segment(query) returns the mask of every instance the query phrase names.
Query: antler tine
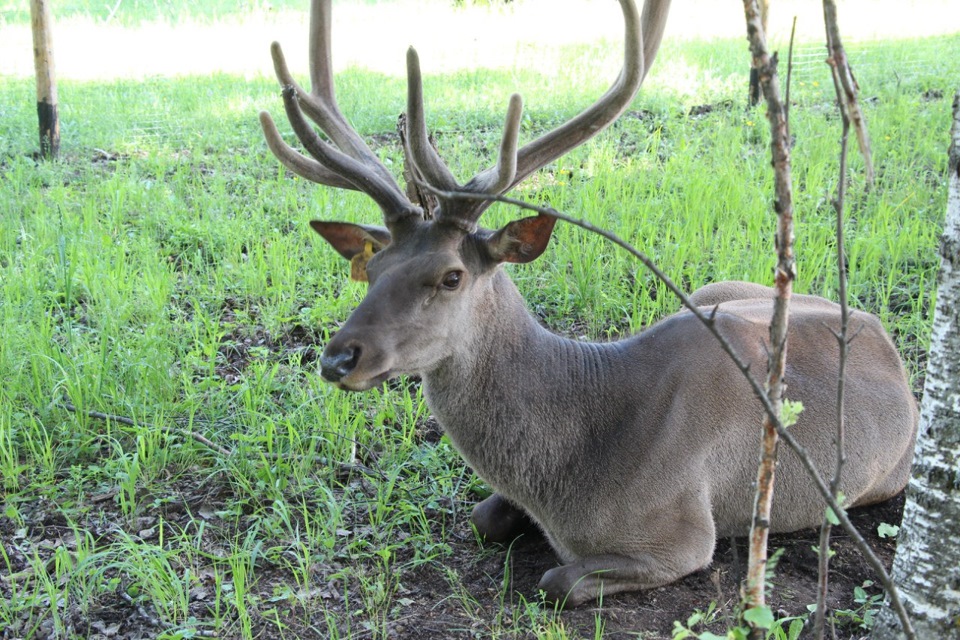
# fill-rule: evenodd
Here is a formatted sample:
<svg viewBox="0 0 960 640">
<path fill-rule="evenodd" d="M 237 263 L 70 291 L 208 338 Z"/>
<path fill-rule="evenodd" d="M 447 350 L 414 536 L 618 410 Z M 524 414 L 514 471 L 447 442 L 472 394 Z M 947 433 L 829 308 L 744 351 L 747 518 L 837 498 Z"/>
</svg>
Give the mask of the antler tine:
<svg viewBox="0 0 960 640">
<path fill-rule="evenodd" d="M 363 191 L 378 203 L 388 224 L 410 215 L 421 215 L 420 209 L 408 201 L 390 172 L 350 125 L 340 111 L 335 99 L 330 42 L 331 13 L 330 0 L 312 0 L 309 34 L 310 70 L 312 89 L 309 94 L 293 79 L 280 46 L 276 41 L 270 47 L 277 77 L 283 87 L 284 106 L 291 125 L 304 147 L 316 160 L 305 157 L 283 141 L 268 115 L 261 113 L 261 123 L 270 149 L 283 164 L 302 177 L 326 185 Z M 325 142 L 306 121 L 304 113 L 317 123 L 333 144 Z"/>
<path fill-rule="evenodd" d="M 379 170 L 379 162 L 359 136 L 352 129 L 340 112 L 332 97 L 332 83 L 313 86 L 313 93 L 306 92 L 295 80 L 289 70 L 279 43 L 275 42 L 271 46 L 271 53 L 277 78 L 282 87 L 292 86 L 297 94 L 303 111 L 320 126 L 339 149 L 356 159 L 373 160 L 372 168 Z M 315 47 L 311 38 L 311 51 Z M 310 67 L 314 66 L 313 60 Z"/>
<path fill-rule="evenodd" d="M 474 177 L 464 188 L 468 191 L 479 193 L 502 193 L 508 189 L 514 184 L 517 168 L 517 149 L 523 105 L 521 96 L 515 93 L 510 96 L 497 164 Z"/>
<path fill-rule="evenodd" d="M 459 186 L 455 178 L 429 142 L 425 120 L 422 87 L 422 79 L 418 56 L 414 48 L 410 47 L 407 52 L 407 68 L 408 82 L 407 113 L 410 153 L 417 167 L 431 185 L 442 190 L 456 190 Z"/>
<path fill-rule="evenodd" d="M 357 190 L 355 185 L 315 160 L 307 157 L 297 151 L 283 140 L 271 116 L 265 111 L 260 111 L 259 118 L 268 147 L 281 164 L 296 174 L 310 181 L 337 188 Z"/>
<path fill-rule="evenodd" d="M 310 63 L 310 74 L 312 91 L 320 100 L 328 104 L 336 105 L 333 77 L 331 46 L 331 27 L 332 23 L 331 6 L 329 1 L 320 0 L 311 3 L 311 8 L 309 29 L 308 52 Z"/>
<path fill-rule="evenodd" d="M 500 194 L 508 190 L 514 182 L 517 168 L 517 149 L 522 110 L 522 99 L 519 94 L 512 94 L 509 101 L 497 164 L 478 174 L 459 190 L 477 194 Z M 487 200 L 471 200 L 461 199 L 445 201 L 439 212 L 440 219 L 451 221 L 468 230 L 472 230 L 485 209 L 491 204 Z"/>
<path fill-rule="evenodd" d="M 639 88 L 660 46 L 670 0 L 647 0 L 640 16 L 633 0 L 619 0 L 625 23 L 624 64 L 616 80 L 600 99 L 569 121 L 517 150 L 517 140 L 523 104 L 517 94 L 511 97 L 497 164 L 479 174 L 458 190 L 474 193 L 503 194 L 535 171 L 591 138 L 615 121 L 629 105 Z M 419 138 L 413 152 L 415 162 L 433 186 L 449 190 L 456 188 L 456 182 L 426 140 L 426 128 L 423 122 L 420 74 L 416 53 L 408 53 L 408 116 L 414 124 L 410 143 Z M 473 228 L 490 201 L 448 201 L 443 202 L 440 213 L 442 219 L 458 222 L 466 228 Z"/>
<path fill-rule="evenodd" d="M 286 86 L 282 93 L 286 113 L 291 126 L 305 148 L 322 165 L 347 180 L 376 201 L 383 211 L 385 219 L 390 222 L 413 214 L 419 215 L 420 210 L 408 201 L 393 179 L 385 180 L 378 174 L 369 170 L 362 160 L 353 158 L 339 151 L 319 137 L 308 123 L 299 105 L 299 95 L 293 86 Z"/>
<path fill-rule="evenodd" d="M 496 165 L 473 178 L 467 185 L 461 187 L 429 141 L 425 120 L 423 101 L 422 80 L 418 55 L 411 46 L 407 55 L 408 81 L 408 93 L 407 116 L 410 133 L 409 145 L 411 158 L 425 178 L 433 187 L 449 191 L 464 190 L 476 193 L 499 193 L 507 188 L 513 180 L 516 169 L 516 155 L 520 121 L 522 113 L 522 99 L 515 93 L 510 99 L 498 161 Z M 438 219 L 456 222 L 464 222 L 466 230 L 472 230 L 477 218 L 471 215 L 471 211 L 484 203 L 471 200 L 438 198 L 441 203 Z"/>
<path fill-rule="evenodd" d="M 644 5 L 642 19 L 638 14 L 633 0 L 620 0 L 625 24 L 624 65 L 616 81 L 598 101 L 569 121 L 522 147 L 518 152 L 518 166 L 516 175 L 510 187 L 514 186 L 528 175 L 594 136 L 616 120 L 632 101 L 657 53 L 662 38 L 670 0 L 648 0 Z"/>
<path fill-rule="evenodd" d="M 352 128 L 340 111 L 335 98 L 335 94 L 331 47 L 331 0 L 314 0 L 311 4 L 309 35 L 309 52 L 311 87 L 311 93 L 306 95 L 301 92 L 304 111 L 327 133 L 339 148 L 352 157 L 363 160 L 392 181 L 392 176 L 382 165 L 363 140 Z"/>
<path fill-rule="evenodd" d="M 643 81 L 652 66 L 661 45 L 666 23 L 666 19 L 669 12 L 670 0 L 649 0 L 645 2 L 641 18 L 642 26 L 643 58 Z"/>
</svg>

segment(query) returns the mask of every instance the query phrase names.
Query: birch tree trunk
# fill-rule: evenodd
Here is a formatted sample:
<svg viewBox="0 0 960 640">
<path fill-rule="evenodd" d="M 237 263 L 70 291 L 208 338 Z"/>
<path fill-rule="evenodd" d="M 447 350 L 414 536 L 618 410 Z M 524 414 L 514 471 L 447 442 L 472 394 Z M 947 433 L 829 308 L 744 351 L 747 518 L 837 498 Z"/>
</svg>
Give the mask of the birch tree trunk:
<svg viewBox="0 0 960 640">
<path fill-rule="evenodd" d="M 909 483 L 902 525 L 892 575 L 911 619 L 918 638 L 960 639 L 960 461 L 960 312 L 960 95 L 959 91 L 953 101 L 953 121 L 949 159 L 949 180 L 946 219 L 941 244 L 942 263 L 938 278 L 938 289 L 912 479 Z M 900 625 L 895 615 L 887 608 L 879 616 L 871 637 L 876 640 L 901 637 Z"/>
</svg>

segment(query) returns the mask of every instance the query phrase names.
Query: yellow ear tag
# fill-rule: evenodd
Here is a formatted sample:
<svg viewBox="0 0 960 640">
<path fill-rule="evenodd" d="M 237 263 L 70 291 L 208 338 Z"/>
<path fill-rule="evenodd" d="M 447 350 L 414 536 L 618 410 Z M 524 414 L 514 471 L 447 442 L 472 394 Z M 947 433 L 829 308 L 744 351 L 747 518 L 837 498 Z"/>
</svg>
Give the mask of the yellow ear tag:
<svg viewBox="0 0 960 640">
<path fill-rule="evenodd" d="M 366 267 L 368 260 L 375 254 L 372 243 L 370 240 L 365 242 L 363 251 L 355 255 L 350 261 L 351 267 L 351 271 L 350 276 L 352 280 L 360 282 L 368 282 L 368 279 Z"/>
</svg>

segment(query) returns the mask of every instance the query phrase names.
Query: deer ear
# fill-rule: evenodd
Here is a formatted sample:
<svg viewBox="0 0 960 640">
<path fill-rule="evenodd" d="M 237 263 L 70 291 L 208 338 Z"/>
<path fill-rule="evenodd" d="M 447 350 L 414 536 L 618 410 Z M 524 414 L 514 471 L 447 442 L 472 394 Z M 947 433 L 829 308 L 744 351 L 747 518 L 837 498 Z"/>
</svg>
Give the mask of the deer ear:
<svg viewBox="0 0 960 640">
<path fill-rule="evenodd" d="M 555 217 L 542 213 L 537 216 L 520 219 L 509 223 L 496 232 L 486 240 L 491 257 L 500 262 L 525 263 L 532 261 L 541 255 L 547 247 L 556 221 Z"/>
<path fill-rule="evenodd" d="M 311 228 L 324 238 L 341 256 L 348 260 L 352 260 L 355 256 L 364 252 L 366 243 L 371 243 L 373 252 L 377 252 L 389 245 L 391 241 L 391 236 L 388 230 L 382 227 L 340 222 L 330 222 L 314 220 L 310 222 Z"/>
<path fill-rule="evenodd" d="M 380 227 L 339 222 L 310 221 L 310 225 L 319 234 L 342 256 L 351 262 L 351 279 L 363 282 L 368 282 L 366 267 L 367 262 L 372 255 L 391 243 L 391 235 L 387 229 Z"/>
</svg>

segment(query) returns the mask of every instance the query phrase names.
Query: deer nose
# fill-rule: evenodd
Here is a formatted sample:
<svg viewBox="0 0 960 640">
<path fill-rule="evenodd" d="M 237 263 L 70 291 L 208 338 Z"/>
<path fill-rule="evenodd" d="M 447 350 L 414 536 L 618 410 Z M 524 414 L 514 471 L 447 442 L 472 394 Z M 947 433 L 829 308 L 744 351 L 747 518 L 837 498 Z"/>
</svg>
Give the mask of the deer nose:
<svg viewBox="0 0 960 640">
<path fill-rule="evenodd" d="M 360 348 L 355 346 L 346 346 L 331 354 L 324 352 L 320 359 L 322 377 L 331 382 L 338 382 L 344 377 L 351 373 L 356 366 L 360 356 Z"/>
</svg>

